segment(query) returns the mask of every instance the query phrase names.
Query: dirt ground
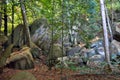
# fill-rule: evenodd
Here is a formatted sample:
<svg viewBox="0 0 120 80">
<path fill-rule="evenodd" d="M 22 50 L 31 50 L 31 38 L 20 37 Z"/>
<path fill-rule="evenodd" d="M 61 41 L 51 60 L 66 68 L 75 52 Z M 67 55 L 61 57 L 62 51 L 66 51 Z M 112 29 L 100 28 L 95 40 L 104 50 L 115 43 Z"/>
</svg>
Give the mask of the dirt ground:
<svg viewBox="0 0 120 80">
<path fill-rule="evenodd" d="M 62 69 L 57 69 L 53 68 L 52 70 L 48 70 L 48 67 L 42 64 L 36 64 L 34 69 L 26 70 L 18 70 L 6 68 L 4 69 L 2 74 L 0 74 L 0 80 L 8 80 L 10 79 L 12 75 L 16 74 L 18 72 L 23 71 L 27 71 L 32 73 L 37 79 L 38 80 L 120 80 L 120 74 L 112 75 L 113 74 L 106 75 L 108 74 L 80 74 L 80 72 L 78 71 L 73 71 L 68 69 L 64 69 L 60 70 Z"/>
</svg>

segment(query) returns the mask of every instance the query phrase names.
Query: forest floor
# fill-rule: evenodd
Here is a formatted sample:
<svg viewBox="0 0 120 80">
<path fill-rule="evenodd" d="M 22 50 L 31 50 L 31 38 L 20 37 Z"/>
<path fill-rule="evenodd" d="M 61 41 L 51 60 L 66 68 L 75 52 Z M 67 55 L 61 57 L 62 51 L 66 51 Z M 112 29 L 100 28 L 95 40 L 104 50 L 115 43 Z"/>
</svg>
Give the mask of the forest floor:
<svg viewBox="0 0 120 80">
<path fill-rule="evenodd" d="M 26 70 L 18 70 L 6 68 L 4 69 L 2 74 L 0 74 L 0 80 L 8 80 L 10 79 L 12 75 L 16 74 L 18 72 L 23 71 L 27 71 L 31 73 L 35 76 L 37 80 L 120 80 L 120 75 L 118 74 L 114 75 L 116 74 L 112 75 L 114 74 L 81 74 L 80 71 L 75 71 L 68 69 L 62 69 L 62 73 L 61 74 L 61 69 L 56 68 L 58 69 L 56 69 L 48 70 L 48 67 L 46 65 L 42 64 L 36 64 L 34 69 Z"/>
</svg>

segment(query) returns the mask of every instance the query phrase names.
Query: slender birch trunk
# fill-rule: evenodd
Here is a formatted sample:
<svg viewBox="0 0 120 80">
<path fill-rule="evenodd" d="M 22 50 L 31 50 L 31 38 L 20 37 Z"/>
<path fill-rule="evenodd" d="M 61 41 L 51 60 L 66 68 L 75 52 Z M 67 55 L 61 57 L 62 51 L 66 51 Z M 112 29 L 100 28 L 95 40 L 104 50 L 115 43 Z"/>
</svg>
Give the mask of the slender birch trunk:
<svg viewBox="0 0 120 80">
<path fill-rule="evenodd" d="M 112 42 L 113 39 L 113 35 L 110 23 L 110 19 L 109 19 L 107 7 L 105 7 L 105 9 L 107 21 L 108 28 L 110 33 L 110 38 Z"/>
<path fill-rule="evenodd" d="M 103 27 L 103 31 L 104 35 L 103 33 L 104 42 L 105 56 L 106 62 L 108 63 L 109 67 L 111 67 L 110 58 L 109 46 L 108 33 L 107 28 L 106 24 L 107 26 L 106 21 L 105 11 L 104 0 L 100 0 L 101 7 L 101 11 L 102 21 Z"/>
</svg>

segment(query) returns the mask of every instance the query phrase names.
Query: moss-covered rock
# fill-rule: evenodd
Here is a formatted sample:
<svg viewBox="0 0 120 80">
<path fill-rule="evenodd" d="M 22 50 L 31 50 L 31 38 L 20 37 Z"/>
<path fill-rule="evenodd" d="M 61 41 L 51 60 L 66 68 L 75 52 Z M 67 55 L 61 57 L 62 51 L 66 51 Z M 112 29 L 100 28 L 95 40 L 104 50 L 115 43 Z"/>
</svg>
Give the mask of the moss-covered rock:
<svg viewBox="0 0 120 80">
<path fill-rule="evenodd" d="M 14 30 L 15 35 L 14 33 L 13 35 L 15 37 L 13 38 L 14 44 L 13 42 L 14 46 L 19 46 L 17 45 L 22 46 L 23 44 L 23 40 L 25 39 L 23 39 L 25 35 L 25 32 L 24 34 L 23 29 L 24 25 L 22 24 L 20 24 L 17 26 L 16 27 Z M 8 38 L 8 44 L 12 43 L 11 42 L 11 37 L 12 33 Z"/>
<path fill-rule="evenodd" d="M 63 49 L 63 53 L 62 50 L 62 45 L 58 44 L 53 44 L 53 50 L 52 47 L 50 49 L 49 56 L 54 57 L 56 58 L 61 57 L 66 55 L 65 52 L 64 46 Z"/>
<path fill-rule="evenodd" d="M 19 72 L 12 76 L 11 79 L 8 80 L 36 80 L 35 76 L 31 73 L 29 72 L 21 71 L 23 72 Z"/>
<path fill-rule="evenodd" d="M 22 69 L 22 70 L 26 69 L 30 69 L 34 67 L 34 61 L 29 47 L 25 47 L 19 51 L 15 52 L 12 53 L 9 58 L 8 57 L 6 62 L 7 66 L 13 68 L 18 69 Z"/>
<path fill-rule="evenodd" d="M 65 56 L 65 51 L 64 47 L 62 52 L 62 45 L 58 44 L 53 44 L 53 46 L 51 46 L 50 51 L 47 58 L 46 63 L 46 64 L 49 68 L 50 71 L 52 67 L 56 65 L 59 61 L 57 59 L 58 57 L 62 57 Z"/>
</svg>

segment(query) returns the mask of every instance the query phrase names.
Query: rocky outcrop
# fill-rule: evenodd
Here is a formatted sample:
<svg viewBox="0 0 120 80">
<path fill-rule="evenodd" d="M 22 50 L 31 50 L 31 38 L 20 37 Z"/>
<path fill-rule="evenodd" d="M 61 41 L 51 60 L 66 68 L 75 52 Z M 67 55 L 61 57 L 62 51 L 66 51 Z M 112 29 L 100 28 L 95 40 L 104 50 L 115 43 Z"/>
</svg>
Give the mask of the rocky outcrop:
<svg viewBox="0 0 120 80">
<path fill-rule="evenodd" d="M 67 54 L 67 58 L 66 57 L 63 57 L 63 61 L 61 61 L 61 58 L 58 58 L 60 62 L 63 62 L 66 67 L 66 65 L 68 66 L 69 64 L 66 64 L 69 62 L 73 62 L 75 66 L 76 64 L 80 66 L 86 65 L 93 68 L 103 68 L 104 65 L 100 65 L 105 63 L 103 63 L 105 60 L 105 56 L 104 45 L 102 40 L 97 40 L 99 41 L 96 41 L 91 44 L 91 48 L 89 49 L 83 48 L 85 47 L 81 48 L 77 46 L 75 47 L 70 47 L 72 48 L 68 50 Z M 119 51 L 120 45 L 119 47 L 120 43 L 118 41 L 114 40 L 110 43 L 110 48 L 111 60 L 116 60 L 117 58 L 117 62 L 119 60 L 118 57 L 120 54 L 120 49 Z M 67 60 L 67 61 L 66 63 L 66 58 Z"/>
</svg>

